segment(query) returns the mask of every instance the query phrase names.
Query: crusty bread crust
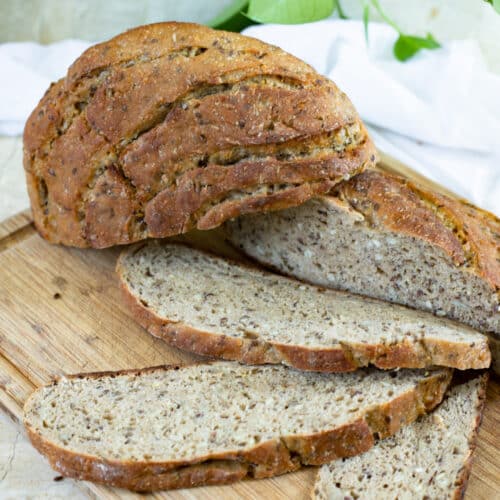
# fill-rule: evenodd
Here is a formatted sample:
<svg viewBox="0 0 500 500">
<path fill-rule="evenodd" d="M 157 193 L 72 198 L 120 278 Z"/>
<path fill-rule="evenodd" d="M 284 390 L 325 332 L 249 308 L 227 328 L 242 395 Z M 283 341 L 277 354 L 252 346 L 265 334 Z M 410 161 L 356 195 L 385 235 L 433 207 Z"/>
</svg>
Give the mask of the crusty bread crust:
<svg viewBox="0 0 500 500">
<path fill-rule="evenodd" d="M 42 236 L 52 242 L 75 246 L 100 248 L 137 241 L 149 237 L 163 237 L 183 233 L 195 228 L 208 229 L 240 214 L 295 206 L 314 196 L 325 194 L 336 184 L 375 163 L 376 151 L 355 110 L 345 95 L 328 79 L 318 74 L 308 65 L 278 48 L 239 34 L 212 30 L 200 25 L 171 22 L 138 27 L 90 48 L 73 63 L 65 77 L 50 87 L 27 121 L 24 133 L 24 164 L 35 225 Z"/>
<path fill-rule="evenodd" d="M 449 255 L 456 265 L 466 265 L 466 270 L 483 278 L 495 292 L 500 293 L 500 262 L 498 258 L 500 250 L 500 220 L 493 214 L 479 208 L 463 200 L 456 200 L 444 195 L 430 191 L 400 177 L 372 170 L 368 170 L 335 188 L 332 193 L 362 213 L 375 226 L 419 238 L 439 247 Z M 335 203 L 335 198 L 330 199 Z"/>
<path fill-rule="evenodd" d="M 453 500 L 463 500 L 468 483 L 468 482 L 474 457 L 474 453 L 477 443 L 477 438 L 483 414 L 484 407 L 486 399 L 486 393 L 489 376 L 488 372 L 484 372 L 479 377 L 479 389 L 477 395 L 477 404 L 475 410 L 476 416 L 474 425 L 468 438 L 469 446 L 469 452 L 457 477 L 455 482 L 455 486 L 454 490 L 450 492 L 449 498 Z M 316 482 L 319 477 L 319 471 L 317 474 L 315 484 L 313 484 L 310 497 L 314 500 L 318 498 L 315 491 L 316 487 Z M 386 479 L 390 481 L 390 477 Z"/>
<path fill-rule="evenodd" d="M 489 335 L 493 369 L 500 374 L 500 223 L 498 217 L 466 202 L 433 192 L 401 177 L 374 170 L 365 171 L 336 186 L 328 196 L 321 197 L 316 208 L 309 205 L 275 216 L 242 218 L 227 224 L 227 237 L 230 243 L 263 265 L 283 274 L 310 282 L 397 303 L 430 312 L 464 323 L 481 332 Z M 397 262 L 409 262 L 404 249 L 400 250 L 390 242 L 391 237 L 407 239 L 407 245 L 412 247 L 412 240 L 423 254 L 425 245 L 439 257 L 443 268 L 449 265 L 458 278 L 456 290 L 451 291 L 443 278 L 435 278 L 434 289 L 427 290 L 424 282 L 412 285 L 411 266 L 424 269 L 422 274 L 433 274 L 432 260 L 412 256 L 413 262 L 402 270 L 397 269 Z M 345 215 L 345 219 L 366 229 L 367 238 L 373 236 L 374 244 L 382 244 L 379 275 L 376 259 L 377 248 L 357 239 L 356 230 L 352 236 L 352 256 L 343 248 L 335 248 L 336 243 L 328 234 L 337 230 L 327 216 L 322 220 L 322 211 Z M 308 213 L 322 237 L 316 243 L 310 235 L 310 231 L 297 231 L 297 218 L 302 225 Z M 308 246 L 324 246 L 324 263 L 320 257 L 310 258 L 294 251 L 293 242 L 307 251 Z M 348 239 L 348 230 L 339 226 L 339 233 Z M 461 282 L 471 282 L 469 291 Z M 460 307 L 454 307 L 456 297 L 461 302 Z M 366 271 L 371 265 L 374 271 L 373 275 Z M 293 238 L 288 233 L 288 228 L 294 231 Z M 355 266 L 352 270 L 347 266 L 350 262 Z"/>
<path fill-rule="evenodd" d="M 145 244 L 142 243 L 124 250 L 118 259 L 116 268 L 124 300 L 132 317 L 151 334 L 164 340 L 174 347 L 200 355 L 252 364 L 281 363 L 304 371 L 333 372 L 344 372 L 353 371 L 361 367 L 371 365 L 384 369 L 401 368 L 423 368 L 433 366 L 444 366 L 461 369 L 479 369 L 489 367 L 491 359 L 490 352 L 486 341 L 460 345 L 456 343 L 437 339 L 431 344 L 430 338 L 426 347 L 414 341 L 404 341 L 392 344 L 349 343 L 325 348 L 267 342 L 261 338 L 238 338 L 196 329 L 185 323 L 171 321 L 158 315 L 141 301 L 128 286 L 124 274 L 123 262 L 127 254 L 136 252 Z M 253 267 L 248 264 L 238 262 L 238 266 Z"/>
<path fill-rule="evenodd" d="M 497 335 L 489 335 L 489 344 L 491 355 L 492 360 L 491 364 L 491 368 L 496 375 L 500 375 L 500 337 Z"/>
<path fill-rule="evenodd" d="M 335 188 L 332 193 L 338 197 L 328 196 L 324 199 L 331 203 L 346 202 L 362 214 L 375 226 L 421 239 L 442 250 L 452 259 L 455 265 L 471 275 L 479 277 L 491 290 L 492 295 L 497 297 L 496 314 L 500 316 L 500 219 L 493 214 L 477 207 L 464 200 L 453 199 L 442 194 L 431 191 L 401 177 L 371 170 L 367 170 Z M 499 344 L 500 331 L 494 331 L 472 324 L 475 329 L 491 334 L 491 344 Z M 495 371 L 500 374 L 500 361 L 494 354 L 493 361 Z"/>
<path fill-rule="evenodd" d="M 432 410 L 442 399 L 451 380 L 452 370 L 440 370 L 431 373 L 412 389 L 391 401 L 372 408 L 357 420 L 331 430 L 309 435 L 293 435 L 262 443 L 250 449 L 207 455 L 191 461 L 163 462 L 110 460 L 91 455 L 81 454 L 65 449 L 50 441 L 46 440 L 25 422 L 26 429 L 33 446 L 49 460 L 50 465 L 62 475 L 142 492 L 216 484 L 224 484 L 247 478 L 265 478 L 296 470 L 305 465 L 320 465 L 339 458 L 353 456 L 371 448 L 376 438 L 383 438 L 393 434 L 402 426 L 411 423 L 420 415 Z M 123 371 L 75 375 L 71 377 L 105 377 L 123 373 L 134 373 L 139 375 L 146 370 L 127 370 Z M 183 369 L 178 367 L 167 366 L 152 368 L 156 370 Z"/>
<path fill-rule="evenodd" d="M 469 443 L 469 455 L 465 461 L 455 484 L 456 488 L 452 496 L 453 500 L 461 500 L 464 498 L 467 487 L 474 458 L 474 454 L 477 444 L 478 433 L 482 420 L 484 407 L 486 400 L 486 394 L 489 375 L 486 371 L 481 377 L 477 405 L 477 413 L 474 426 L 471 433 L 468 437 Z"/>
</svg>

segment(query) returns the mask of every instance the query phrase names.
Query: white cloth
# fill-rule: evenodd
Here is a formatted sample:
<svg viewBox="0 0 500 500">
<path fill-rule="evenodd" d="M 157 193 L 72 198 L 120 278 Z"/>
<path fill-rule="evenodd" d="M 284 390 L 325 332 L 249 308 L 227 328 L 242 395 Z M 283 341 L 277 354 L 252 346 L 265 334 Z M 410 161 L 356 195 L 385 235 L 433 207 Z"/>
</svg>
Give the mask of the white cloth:
<svg viewBox="0 0 500 500">
<path fill-rule="evenodd" d="M 362 21 L 327 20 L 303 25 L 265 25 L 253 26 L 245 30 L 245 34 L 279 46 L 309 63 L 319 72 L 331 78 L 345 91 L 370 129 L 373 138 L 380 149 L 480 206 L 500 215 L 500 75 L 489 73 L 476 40 L 467 40 L 445 43 L 441 49 L 421 51 L 413 58 L 403 63 L 394 58 L 391 50 L 398 34 L 388 25 L 376 23 L 369 24 L 369 43 L 367 47 Z"/>
<path fill-rule="evenodd" d="M 90 44 L 86 42 L 77 40 L 67 40 L 45 46 L 30 42 L 8 43 L 0 45 L 0 66 L 2 73 L 0 80 L 0 135 L 18 135 L 22 133 L 26 120 L 52 82 L 64 76 L 69 66 Z"/>
<path fill-rule="evenodd" d="M 405 63 L 397 62 L 392 53 L 392 45 L 398 34 L 385 24 L 370 23 L 368 47 L 365 40 L 361 21 L 327 20 L 303 25 L 262 25 L 248 28 L 244 33 L 279 46 L 305 60 L 323 74 L 331 78 L 348 94 L 364 120 L 368 123 L 371 134 L 380 149 L 480 206 L 500 215 L 500 77 L 488 71 L 476 41 L 468 40 L 445 43 L 442 49 L 422 51 Z M 90 44 L 80 41 L 69 40 L 46 46 L 30 43 L 13 43 L 0 45 L 0 65 L 3 77 L 0 81 L 0 134 L 16 135 L 21 133 L 26 119 L 51 82 L 63 76 L 71 63 Z"/>
</svg>

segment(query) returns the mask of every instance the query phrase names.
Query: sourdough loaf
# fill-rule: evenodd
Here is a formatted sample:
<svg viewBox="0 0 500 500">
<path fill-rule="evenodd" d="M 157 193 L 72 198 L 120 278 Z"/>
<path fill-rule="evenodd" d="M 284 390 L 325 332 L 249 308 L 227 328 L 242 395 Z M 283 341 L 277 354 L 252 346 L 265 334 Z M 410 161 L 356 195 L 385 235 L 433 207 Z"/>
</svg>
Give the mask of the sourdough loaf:
<svg viewBox="0 0 500 500">
<path fill-rule="evenodd" d="M 80 375 L 64 378 L 35 392 L 27 401 L 24 411 L 24 422 L 33 445 L 50 460 L 51 466 L 63 475 L 141 491 L 226 483 L 248 477 L 263 478 L 298 469 L 303 465 L 318 465 L 366 451 L 374 444 L 374 437 L 387 437 L 440 402 L 451 378 L 451 371 L 443 369 L 430 372 L 403 370 L 390 372 L 367 370 L 333 376 L 329 374 L 304 373 L 279 366 L 250 367 L 233 363 L 218 362 L 213 364 L 182 367 L 164 367 L 134 371 Z"/>
<path fill-rule="evenodd" d="M 484 404 L 487 375 L 481 375 L 465 383 L 456 386 L 451 389 L 441 404 L 432 414 L 426 415 L 411 425 L 401 429 L 393 436 L 379 442 L 365 454 L 341 460 L 322 466 L 319 471 L 315 482 L 313 496 L 315 500 L 393 499 L 406 500 L 428 499 L 457 500 L 463 498 L 468 479 Z"/>
<path fill-rule="evenodd" d="M 336 187 L 329 196 L 313 200 L 300 207 L 255 217 L 242 217 L 227 224 L 228 237 L 235 246 L 260 262 L 284 273 L 317 284 L 398 303 L 457 320 L 490 334 L 493 356 L 500 370 L 500 353 L 498 349 L 500 334 L 500 221 L 496 217 L 469 204 L 429 191 L 401 178 L 377 171 L 367 171 Z"/>
<path fill-rule="evenodd" d="M 34 220 L 39 233 L 52 242 L 82 247 L 105 247 L 152 237 L 163 237 L 186 232 L 195 227 L 202 229 L 212 228 L 239 214 L 294 206 L 328 190 L 375 160 L 375 151 L 363 125 L 348 98 L 329 80 L 314 72 L 310 66 L 274 46 L 238 34 L 218 31 L 194 24 L 161 23 L 137 28 L 90 48 L 73 63 L 65 77 L 51 86 L 28 120 L 24 132 L 24 163 Z"/>
<path fill-rule="evenodd" d="M 134 317 L 151 333 L 179 348 L 200 354 L 254 364 L 269 363 L 282 363 L 304 370 L 341 372 L 372 364 L 380 368 L 406 367 L 417 368 L 440 365 L 464 369 L 489 367 L 490 359 L 487 338 L 468 327 L 399 306 L 314 286 L 208 254 L 199 250 L 172 243 L 148 242 L 123 250 L 117 268 L 125 298 Z"/>
</svg>

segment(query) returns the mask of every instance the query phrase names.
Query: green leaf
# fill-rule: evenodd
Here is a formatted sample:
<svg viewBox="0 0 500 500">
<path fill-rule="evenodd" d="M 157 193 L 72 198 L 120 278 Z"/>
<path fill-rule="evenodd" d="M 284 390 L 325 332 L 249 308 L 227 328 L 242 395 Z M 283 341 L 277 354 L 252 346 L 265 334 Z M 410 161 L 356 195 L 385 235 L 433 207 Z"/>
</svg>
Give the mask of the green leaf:
<svg viewBox="0 0 500 500">
<path fill-rule="evenodd" d="M 414 56 L 420 49 L 435 49 L 440 47 L 440 45 L 433 37 L 430 33 L 424 38 L 415 36 L 407 35 L 400 33 L 399 37 L 395 43 L 393 51 L 396 58 L 401 61 L 405 61 Z"/>
<path fill-rule="evenodd" d="M 301 24 L 320 20 L 329 17 L 332 13 L 335 7 L 335 0 L 250 0 L 247 15 L 250 19 L 260 23 L 295 24 Z"/>
<path fill-rule="evenodd" d="M 369 36 L 368 32 L 369 18 L 370 11 L 368 2 L 367 4 L 366 2 L 363 9 L 363 19 L 365 38 L 368 45 Z"/>
<path fill-rule="evenodd" d="M 381 7 L 378 1 L 379 0 L 371 0 L 371 3 L 384 21 L 391 26 L 397 31 L 401 34 L 401 30 L 398 27 L 394 22 L 394 21 L 387 16 Z"/>
<path fill-rule="evenodd" d="M 340 19 L 348 19 L 348 17 L 344 12 L 341 6 L 340 0 L 335 0 L 335 7 L 338 13 Z"/>
<path fill-rule="evenodd" d="M 242 13 L 248 6 L 249 0 L 236 0 L 222 11 L 218 16 L 211 20 L 208 24 L 211 27 L 224 30 L 238 32 L 242 30 L 246 27 L 255 23 Z"/>
<path fill-rule="evenodd" d="M 484 0 L 488 3 L 490 3 L 497 12 L 498 13 L 500 14 L 500 0 Z"/>
</svg>

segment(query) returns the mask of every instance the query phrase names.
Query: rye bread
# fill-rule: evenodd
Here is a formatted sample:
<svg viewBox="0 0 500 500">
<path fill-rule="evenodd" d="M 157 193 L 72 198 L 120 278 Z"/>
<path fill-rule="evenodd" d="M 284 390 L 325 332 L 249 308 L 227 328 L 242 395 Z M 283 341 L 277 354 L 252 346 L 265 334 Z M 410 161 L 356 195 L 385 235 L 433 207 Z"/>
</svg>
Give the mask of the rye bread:
<svg viewBox="0 0 500 500">
<path fill-rule="evenodd" d="M 401 429 L 393 436 L 376 443 L 374 447 L 364 454 L 330 463 L 321 467 L 317 475 L 312 495 L 315 500 L 343 500 L 389 498 L 396 498 L 402 500 L 427 499 L 458 500 L 463 498 L 466 489 L 486 395 L 487 373 L 476 377 L 466 382 L 455 386 L 446 394 L 442 403 L 430 414 L 423 416 L 412 424 Z"/>
<path fill-rule="evenodd" d="M 375 162 L 375 149 L 350 101 L 330 80 L 318 74 L 308 65 L 278 48 L 239 34 L 213 30 L 201 25 L 170 22 L 138 27 L 88 49 L 70 67 L 66 76 L 50 87 L 27 121 L 24 132 L 24 164 L 35 225 L 42 236 L 51 242 L 81 247 L 106 247 L 153 237 L 163 237 L 186 232 L 193 228 L 209 229 L 239 214 L 283 208 L 299 204 L 316 195 L 326 193 L 337 183 Z"/>
<path fill-rule="evenodd" d="M 400 306 L 336 291 L 323 289 L 182 245 L 170 243 L 150 242 L 136 245 L 123 251 L 116 266 L 125 299 L 134 318 L 152 334 L 179 348 L 203 355 L 254 364 L 281 363 L 303 370 L 334 372 L 351 371 L 370 364 L 386 369 L 398 367 L 418 368 L 439 365 L 464 369 L 489 367 L 490 359 L 487 338 L 468 327 Z"/>
<path fill-rule="evenodd" d="M 304 465 L 318 465 L 366 451 L 373 446 L 375 438 L 385 438 L 440 403 L 451 378 L 451 370 L 443 369 L 427 372 L 420 370 L 385 371 L 366 369 L 346 374 L 328 374 L 306 373 L 279 366 L 252 367 L 233 363 L 217 362 L 212 364 L 75 375 L 63 378 L 36 391 L 24 405 L 24 423 L 32 443 L 62 475 L 140 491 L 228 483 L 248 477 L 263 478 L 295 470 Z"/>
<path fill-rule="evenodd" d="M 302 206 L 256 217 L 242 217 L 225 225 L 228 238 L 233 245 L 261 263 L 285 274 L 316 284 L 401 304 L 459 321 L 489 335 L 494 365 L 500 371 L 500 222 L 497 217 L 469 204 L 425 189 L 399 177 L 376 171 L 366 171 L 333 189 L 331 195 L 312 200 Z"/>
</svg>

